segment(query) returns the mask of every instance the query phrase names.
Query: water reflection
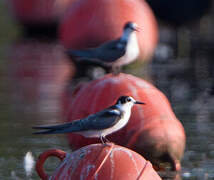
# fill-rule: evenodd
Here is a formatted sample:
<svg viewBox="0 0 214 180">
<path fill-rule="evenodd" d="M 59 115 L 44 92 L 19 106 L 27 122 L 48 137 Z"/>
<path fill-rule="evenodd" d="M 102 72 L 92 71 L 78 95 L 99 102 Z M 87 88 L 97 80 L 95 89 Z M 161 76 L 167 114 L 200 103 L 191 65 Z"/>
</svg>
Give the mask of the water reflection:
<svg viewBox="0 0 214 180">
<path fill-rule="evenodd" d="M 32 136 L 31 126 L 38 124 L 48 124 L 58 122 L 62 119 L 61 112 L 63 108 L 61 105 L 61 97 L 71 82 L 71 78 L 73 70 L 70 64 L 59 45 L 54 42 L 41 42 L 24 39 L 12 43 L 5 53 L 7 57 L 0 62 L 0 120 L 1 124 L 0 129 L 0 179 L 27 179 L 23 166 L 23 158 L 29 150 L 36 159 L 40 153 L 45 151 L 50 148 L 58 148 L 69 152 L 70 150 L 63 135 Z M 174 175 L 168 172 L 164 179 L 203 180 L 209 180 L 214 179 L 214 125 L 212 120 L 214 116 L 213 109 L 214 105 L 213 88 L 213 69 L 214 65 L 213 60 L 213 40 L 207 37 L 213 37 L 207 30 L 206 35 L 195 32 L 191 37 L 191 41 L 182 39 L 178 42 L 184 42 L 189 45 L 184 48 L 180 45 L 175 45 L 177 33 L 173 31 L 171 33 L 166 29 L 162 27 L 161 36 L 160 42 L 152 63 L 147 66 L 142 67 L 138 67 L 139 71 L 135 70 L 132 72 L 145 79 L 145 69 L 151 76 L 146 78 L 151 80 L 156 86 L 166 94 L 170 101 L 177 117 L 182 121 L 187 135 L 187 145 L 182 164 L 182 173 Z M 179 33 L 184 33 L 188 36 L 190 29 L 181 29 Z M 39 179 L 35 171 L 33 171 L 32 179 Z M 78 79 L 74 84 L 80 83 Z M 49 166 L 48 169 L 54 169 Z M 176 47 L 180 47 L 179 51 Z"/>
<path fill-rule="evenodd" d="M 4 68 L 0 77 L 1 84 L 0 89 L 0 96 L 2 100 L 0 104 L 0 116 L 1 124 L 0 139 L 2 143 L 0 150 L 1 154 L 0 161 L 0 179 L 27 179 L 23 166 L 23 158 L 28 151 L 32 151 L 34 157 L 37 158 L 40 153 L 50 148 L 57 148 L 70 151 L 66 140 L 63 135 L 32 136 L 31 126 L 37 124 L 45 124 L 59 122 L 61 117 L 61 96 L 65 91 L 71 81 L 72 71 L 70 64 L 59 45 L 55 43 L 43 42 L 39 42 L 28 40 L 20 40 L 9 46 L 7 58 L 3 62 Z M 164 179 L 213 179 L 214 175 L 213 166 L 214 168 L 214 146 L 213 142 L 214 134 L 214 126 L 212 121 L 214 100 L 208 88 L 202 91 L 198 88 L 193 88 L 191 84 L 192 78 L 188 76 L 189 67 L 184 60 L 174 61 L 161 63 L 154 60 L 152 64 L 148 66 L 149 71 L 154 83 L 158 87 L 167 95 L 177 116 L 183 122 L 187 135 L 187 148 L 182 163 L 183 170 L 179 175 L 171 176 L 167 175 Z M 39 179 L 34 170 L 32 179 Z M 197 85 L 201 85 L 201 81 L 197 81 Z M 54 169 L 49 166 L 48 169 Z"/>
<path fill-rule="evenodd" d="M 67 78 L 72 75 L 72 68 L 58 43 L 41 42 L 23 39 L 15 42 L 8 48 L 6 56 L 7 58 L 3 60 L 2 66 L 5 68 L 1 73 L 0 79 L 1 83 L 0 90 L 1 101 L 0 106 L 0 116 L 1 124 L 0 139 L 2 143 L 0 150 L 1 154 L 0 161 L 0 179 L 11 179 L 11 177 L 23 179 L 26 178 L 23 166 L 23 158 L 27 151 L 31 151 L 36 158 L 38 154 L 50 148 L 62 148 L 67 146 L 66 142 L 62 136 L 40 137 L 31 136 L 31 126 L 37 124 L 42 124 L 42 121 L 46 123 L 58 122 L 61 117 L 60 107 L 61 99 L 61 95 L 66 83 Z M 38 178 L 34 171 L 32 179 L 37 179 Z"/>
<path fill-rule="evenodd" d="M 10 87 L 11 92 L 16 92 L 11 94 L 12 103 L 14 106 L 14 108 L 18 108 L 22 111 L 29 111 L 31 110 L 41 112 L 58 112 L 58 106 L 57 101 L 65 85 L 67 77 L 70 76 L 70 72 L 71 68 L 69 62 L 63 52 L 60 46 L 54 43 L 42 42 L 38 42 L 31 40 L 20 40 L 13 44 L 8 51 L 7 68 L 7 78 L 9 78 L 8 84 Z"/>
</svg>

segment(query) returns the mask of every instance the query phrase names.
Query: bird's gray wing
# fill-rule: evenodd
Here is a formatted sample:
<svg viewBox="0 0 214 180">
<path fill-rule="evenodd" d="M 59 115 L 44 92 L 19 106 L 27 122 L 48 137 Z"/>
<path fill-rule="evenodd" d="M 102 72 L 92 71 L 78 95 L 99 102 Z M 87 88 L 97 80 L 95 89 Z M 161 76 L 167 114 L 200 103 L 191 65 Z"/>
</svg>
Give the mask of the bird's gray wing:
<svg viewBox="0 0 214 180">
<path fill-rule="evenodd" d="M 98 48 L 97 49 L 97 59 L 99 59 L 105 62 L 110 63 L 115 61 L 124 55 L 126 51 L 126 42 L 125 44 L 119 41 L 119 39 L 115 40 L 110 42 L 108 42 L 104 44 Z"/>
<path fill-rule="evenodd" d="M 34 129 L 39 129 L 43 131 L 34 132 L 33 134 L 56 134 L 67 133 L 83 131 L 90 130 L 96 130 L 108 128 L 112 126 L 116 123 L 117 123 L 121 116 L 121 112 L 117 110 L 111 109 L 113 110 L 104 110 L 97 113 L 91 115 L 85 118 L 77 120 L 67 123 L 57 125 L 39 126 L 31 127 Z"/>
<path fill-rule="evenodd" d="M 65 53 L 70 57 L 74 59 L 92 59 L 96 58 L 96 49 L 86 49 L 80 50 L 70 49 L 65 52 Z"/>
<path fill-rule="evenodd" d="M 115 40 L 109 41 L 103 44 L 96 48 L 91 48 L 87 49 L 79 50 L 70 49 L 66 51 L 66 53 L 69 57 L 74 58 L 71 60 L 78 61 L 86 60 L 94 62 L 92 61 L 94 61 L 102 63 L 110 63 L 115 61 L 124 55 L 126 50 L 126 42 L 123 42 L 119 40 L 121 39 L 117 39 Z"/>
<path fill-rule="evenodd" d="M 120 119 L 121 117 L 121 113 L 120 111 L 116 109 L 111 109 L 113 110 L 107 110 L 101 111 L 95 114 L 88 116 L 88 118 L 83 119 L 82 122 L 83 129 L 88 130 L 99 130 L 109 128 L 116 124 Z"/>
</svg>

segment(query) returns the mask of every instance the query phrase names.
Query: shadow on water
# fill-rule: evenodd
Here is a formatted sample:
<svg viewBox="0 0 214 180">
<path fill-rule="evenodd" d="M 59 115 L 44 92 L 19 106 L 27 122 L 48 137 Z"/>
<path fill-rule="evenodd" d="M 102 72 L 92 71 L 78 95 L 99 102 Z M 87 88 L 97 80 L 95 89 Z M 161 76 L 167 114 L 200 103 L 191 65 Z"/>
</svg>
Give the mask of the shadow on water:
<svg viewBox="0 0 214 180">
<path fill-rule="evenodd" d="M 61 96 L 70 79 L 72 68 L 62 50 L 58 44 L 54 42 L 41 42 L 23 39 L 9 43 L 1 44 L 4 50 L 1 55 L 0 70 L 0 139 L 1 143 L 0 150 L 0 179 L 6 180 L 15 177 L 22 179 L 28 179 L 25 174 L 23 167 L 23 160 L 24 156 L 28 151 L 32 152 L 34 157 L 38 157 L 41 152 L 51 148 L 57 148 L 70 151 L 66 140 L 63 135 L 32 136 L 32 125 L 54 123 L 60 122 L 61 118 Z M 182 172 L 173 179 L 191 180 L 214 179 L 214 125 L 213 121 L 214 113 L 213 109 L 214 105 L 214 80 L 213 67 L 214 47 L 213 30 L 214 24 L 210 24 L 213 16 L 200 19 L 200 23 L 190 28 L 184 27 L 174 30 L 166 25 L 160 25 L 160 37 L 162 37 L 157 48 L 152 62 L 143 68 L 139 67 L 132 69 L 137 76 L 145 77 L 145 68 L 148 78 L 153 84 L 166 94 L 170 101 L 176 116 L 183 122 L 187 137 L 186 149 L 182 163 Z M 32 179 L 39 179 L 35 171 L 33 171 Z M 163 179 L 172 179 L 173 175 Z"/>
</svg>

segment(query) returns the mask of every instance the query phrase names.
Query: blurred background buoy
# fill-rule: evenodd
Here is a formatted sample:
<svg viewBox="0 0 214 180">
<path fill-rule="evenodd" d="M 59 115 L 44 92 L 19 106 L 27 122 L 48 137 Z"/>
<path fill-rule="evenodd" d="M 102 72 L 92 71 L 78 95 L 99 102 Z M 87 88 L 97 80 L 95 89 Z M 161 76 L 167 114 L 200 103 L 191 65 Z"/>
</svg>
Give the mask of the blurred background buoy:
<svg viewBox="0 0 214 180">
<path fill-rule="evenodd" d="M 131 75 L 121 73 L 117 76 L 109 74 L 97 80 L 79 85 L 70 95 L 67 91 L 63 99 L 64 118 L 70 121 L 88 116 L 88 115 L 99 111 L 109 106 L 114 104 L 118 97 L 122 95 L 129 95 L 134 97 L 135 99 L 146 103 L 146 105 L 142 107 L 133 107 L 130 120 L 126 127 L 115 133 L 106 137 L 111 141 L 130 148 L 142 154 L 146 158 L 159 168 L 159 165 L 165 163 L 173 170 L 180 170 L 180 160 L 183 154 L 185 146 L 185 133 L 182 125 L 173 112 L 168 100 L 162 92 L 161 92 L 151 84 L 144 80 Z M 95 142 L 99 142 L 99 139 L 95 139 L 85 138 L 82 136 L 70 133 L 72 134 L 68 134 L 68 138 L 70 146 L 75 149 Z"/>
<path fill-rule="evenodd" d="M 152 55 L 156 46 L 158 38 L 158 34 L 157 23 L 153 14 L 149 6 L 145 1 L 133 0 L 128 1 L 120 0 L 111 0 L 107 1 L 103 0 L 78 0 L 72 4 L 72 7 L 68 9 L 67 13 L 65 13 L 64 17 L 61 22 L 59 28 L 59 36 L 62 44 L 67 48 L 80 49 L 85 48 L 96 47 L 105 42 L 117 38 L 122 34 L 123 26 L 127 21 L 131 21 L 135 22 L 139 25 L 141 29 L 138 34 L 138 38 L 140 45 L 141 54 L 139 59 L 148 60 Z"/>
<path fill-rule="evenodd" d="M 48 36 L 56 36 L 57 32 L 58 24 L 61 18 L 66 11 L 67 7 L 71 6 L 72 2 L 76 0 L 45 0 L 41 1 L 35 0 L 11 0 L 7 3 L 9 3 L 11 12 L 17 22 L 23 26 L 24 28 L 25 35 L 38 35 L 44 34 Z"/>
<path fill-rule="evenodd" d="M 10 47 L 8 51 L 7 58 L 7 73 L 10 80 L 8 83 L 11 91 L 17 92 L 11 97 L 12 102 L 10 104 L 22 111 L 29 109 L 30 104 L 34 106 L 33 111 L 45 111 L 50 110 L 56 113 L 56 108 L 62 92 L 67 81 L 68 77 L 72 76 L 72 68 L 68 62 L 67 58 L 64 54 L 59 44 L 52 43 L 46 42 L 41 42 L 28 39 L 21 39 L 14 42 Z M 45 96 L 47 99 L 43 100 Z"/>
<path fill-rule="evenodd" d="M 59 150 L 49 150 L 42 153 L 37 161 L 36 168 L 38 175 L 44 180 L 50 179 L 59 180 L 74 180 L 79 179 L 84 180 L 88 179 L 107 180 L 135 180 L 139 179 L 150 180 L 159 180 L 161 179 L 155 171 L 152 166 L 150 162 L 145 160 L 144 158 L 135 152 L 126 148 L 117 145 L 111 144 L 104 145 L 102 144 L 93 144 L 82 148 L 69 154 L 63 151 Z M 50 156 L 56 157 L 62 160 L 61 164 L 58 167 L 52 175 L 48 176 L 44 171 L 43 167 L 45 162 Z"/>
</svg>

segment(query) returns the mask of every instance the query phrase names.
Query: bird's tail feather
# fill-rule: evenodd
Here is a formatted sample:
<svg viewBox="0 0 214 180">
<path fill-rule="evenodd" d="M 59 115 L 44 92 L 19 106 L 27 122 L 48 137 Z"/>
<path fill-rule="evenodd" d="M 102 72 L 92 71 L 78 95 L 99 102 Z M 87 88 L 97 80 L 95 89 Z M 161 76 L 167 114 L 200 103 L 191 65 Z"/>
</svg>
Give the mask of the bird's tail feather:
<svg viewBox="0 0 214 180">
<path fill-rule="evenodd" d="M 37 132 L 33 132 L 33 134 L 58 134 L 65 133 L 64 130 L 58 130 L 48 129 L 50 130 L 39 131 Z"/>
<path fill-rule="evenodd" d="M 79 127 L 74 125 L 73 127 L 73 122 L 69 123 L 67 123 L 58 125 L 44 126 L 35 126 L 31 128 L 35 129 L 39 129 L 43 131 L 34 132 L 33 134 L 58 134 L 65 133 L 74 132 L 79 130 Z"/>
<path fill-rule="evenodd" d="M 53 125 L 50 125 L 46 126 L 48 125 L 42 126 L 34 126 L 31 128 L 36 129 L 53 129 L 51 130 L 55 129 L 66 128 L 74 123 L 72 122 L 68 123 L 60 124 Z"/>
</svg>

